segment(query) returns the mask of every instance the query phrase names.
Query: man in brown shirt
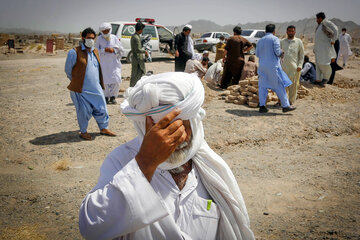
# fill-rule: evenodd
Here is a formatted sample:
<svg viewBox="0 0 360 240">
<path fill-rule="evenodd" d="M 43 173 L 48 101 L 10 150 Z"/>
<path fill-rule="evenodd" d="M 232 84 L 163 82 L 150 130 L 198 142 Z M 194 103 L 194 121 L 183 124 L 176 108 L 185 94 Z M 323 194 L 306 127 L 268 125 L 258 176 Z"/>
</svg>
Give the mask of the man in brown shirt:
<svg viewBox="0 0 360 240">
<path fill-rule="evenodd" d="M 241 36 L 242 31 L 240 26 L 236 26 L 233 30 L 235 36 L 229 38 L 226 44 L 224 55 L 224 61 L 225 63 L 224 67 L 224 71 L 221 83 L 221 88 L 226 89 L 229 85 L 233 85 L 238 84 L 244 64 L 244 52 L 248 51 L 253 47 L 251 43 L 246 39 Z"/>
</svg>

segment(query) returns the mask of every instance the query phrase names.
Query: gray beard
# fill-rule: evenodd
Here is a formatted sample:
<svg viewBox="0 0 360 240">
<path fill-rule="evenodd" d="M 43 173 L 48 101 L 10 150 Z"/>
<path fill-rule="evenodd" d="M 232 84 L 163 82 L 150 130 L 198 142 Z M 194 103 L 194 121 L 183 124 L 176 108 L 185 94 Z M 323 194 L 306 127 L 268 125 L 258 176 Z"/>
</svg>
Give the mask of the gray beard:
<svg viewBox="0 0 360 240">
<path fill-rule="evenodd" d="M 188 143 L 185 141 L 177 147 L 177 148 L 169 157 L 166 161 L 166 162 L 174 164 L 181 162 L 187 157 L 188 157 L 190 151 L 193 145 L 192 142 L 192 138 L 191 138 L 189 143 Z M 172 173 L 179 173 L 183 171 L 185 167 L 181 166 L 170 170 Z"/>
</svg>

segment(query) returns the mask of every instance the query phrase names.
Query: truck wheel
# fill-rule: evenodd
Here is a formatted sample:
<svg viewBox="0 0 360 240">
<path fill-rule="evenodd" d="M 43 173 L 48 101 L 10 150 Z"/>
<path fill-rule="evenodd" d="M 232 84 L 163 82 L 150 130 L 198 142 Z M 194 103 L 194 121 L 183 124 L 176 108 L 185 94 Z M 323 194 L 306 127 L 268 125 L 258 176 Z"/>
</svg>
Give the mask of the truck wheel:
<svg viewBox="0 0 360 240">
<path fill-rule="evenodd" d="M 131 51 L 130 51 L 127 56 L 126 61 L 127 63 L 131 63 L 132 61 L 133 55 Z"/>
<path fill-rule="evenodd" d="M 212 45 L 211 47 L 211 51 L 214 53 L 216 53 L 216 45 Z"/>
</svg>

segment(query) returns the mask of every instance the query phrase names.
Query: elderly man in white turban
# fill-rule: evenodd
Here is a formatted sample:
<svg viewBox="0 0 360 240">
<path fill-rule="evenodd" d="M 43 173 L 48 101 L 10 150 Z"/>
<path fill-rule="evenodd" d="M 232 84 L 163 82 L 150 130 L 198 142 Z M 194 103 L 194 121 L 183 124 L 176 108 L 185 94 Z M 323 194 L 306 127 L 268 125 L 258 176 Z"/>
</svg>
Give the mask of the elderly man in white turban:
<svg viewBox="0 0 360 240">
<path fill-rule="evenodd" d="M 123 114 L 132 120 L 138 133 L 136 138 L 116 148 L 105 160 L 101 168 L 99 182 L 87 195 L 83 201 L 80 209 L 79 224 L 81 234 L 88 239 L 169 239 L 173 240 L 194 239 L 254 239 L 254 234 L 250 229 L 248 216 L 244 201 L 236 180 L 229 167 L 222 158 L 212 151 L 205 141 L 202 122 L 205 112 L 201 107 L 204 100 L 204 89 L 197 75 L 177 72 L 143 77 L 134 87 L 128 89 L 125 100 L 121 106 Z"/>
<path fill-rule="evenodd" d="M 102 23 L 99 28 L 101 35 L 97 39 L 95 47 L 99 50 L 100 56 L 100 63 L 102 71 L 105 88 L 104 92 L 106 103 L 116 104 L 116 99 L 118 95 L 120 87 L 121 79 L 121 58 L 124 53 L 124 49 L 121 43 L 117 37 L 111 33 L 112 27 L 110 23 Z"/>
</svg>

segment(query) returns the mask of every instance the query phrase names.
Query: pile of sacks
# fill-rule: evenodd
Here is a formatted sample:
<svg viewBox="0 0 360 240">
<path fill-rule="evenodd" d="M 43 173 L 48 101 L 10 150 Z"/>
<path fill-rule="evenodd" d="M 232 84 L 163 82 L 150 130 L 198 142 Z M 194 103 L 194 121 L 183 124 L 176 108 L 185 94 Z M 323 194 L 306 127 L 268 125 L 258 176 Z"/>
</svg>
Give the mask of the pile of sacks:
<svg viewBox="0 0 360 240">
<path fill-rule="evenodd" d="M 259 106 L 258 85 L 258 76 L 253 76 L 255 77 L 248 78 L 244 80 L 239 81 L 239 85 L 233 85 L 228 87 L 226 91 L 222 92 L 219 96 L 219 99 L 224 100 L 228 103 L 232 103 L 240 105 L 247 105 L 250 107 L 255 108 Z M 300 86 L 298 92 L 298 98 L 303 98 L 307 95 L 309 95 L 309 91 L 303 86 Z M 267 102 L 273 101 L 278 102 L 279 101 L 277 96 L 274 91 L 269 90 L 269 93 L 267 98 Z"/>
</svg>

